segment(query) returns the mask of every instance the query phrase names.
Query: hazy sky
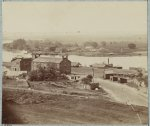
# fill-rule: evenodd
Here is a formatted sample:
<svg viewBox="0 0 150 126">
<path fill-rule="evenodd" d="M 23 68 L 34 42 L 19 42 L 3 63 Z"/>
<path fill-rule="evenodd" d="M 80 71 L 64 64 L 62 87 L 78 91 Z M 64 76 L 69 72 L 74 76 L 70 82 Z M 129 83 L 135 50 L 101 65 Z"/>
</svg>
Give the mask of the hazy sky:
<svg viewBox="0 0 150 126">
<path fill-rule="evenodd" d="M 84 34 L 94 34 L 98 35 L 101 34 L 105 35 L 108 34 L 117 34 L 121 35 L 126 34 L 146 34 L 147 30 L 147 5 L 146 1 L 144 2 L 126 2 L 106 2 L 100 1 L 102 2 L 3 2 L 3 32 L 9 32 L 13 33 L 18 32 L 33 32 L 57 34 L 77 33 Z"/>
</svg>

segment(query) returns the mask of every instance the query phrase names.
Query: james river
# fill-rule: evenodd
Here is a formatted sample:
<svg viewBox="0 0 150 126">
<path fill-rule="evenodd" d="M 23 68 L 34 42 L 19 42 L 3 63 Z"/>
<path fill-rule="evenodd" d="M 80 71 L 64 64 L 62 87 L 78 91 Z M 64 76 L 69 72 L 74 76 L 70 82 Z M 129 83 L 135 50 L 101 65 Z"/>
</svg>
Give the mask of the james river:
<svg viewBox="0 0 150 126">
<path fill-rule="evenodd" d="M 119 65 L 117 66 L 121 66 L 125 69 L 128 69 L 130 67 L 141 67 L 147 69 L 147 56 L 127 56 L 125 57 L 109 57 L 109 59 L 110 63 L 111 63 L 116 66 Z M 69 60 L 71 60 L 73 62 L 79 62 L 84 66 L 88 66 L 95 63 L 107 63 L 108 57 L 91 57 L 81 56 L 73 55 L 69 55 Z M 6 62 L 10 62 L 12 58 L 17 56 L 18 55 L 25 57 L 31 57 L 31 54 L 28 54 L 24 53 L 24 51 L 12 53 L 13 52 L 9 52 L 4 50 L 3 53 L 3 61 Z M 54 56 L 57 57 L 61 57 L 59 56 Z"/>
</svg>

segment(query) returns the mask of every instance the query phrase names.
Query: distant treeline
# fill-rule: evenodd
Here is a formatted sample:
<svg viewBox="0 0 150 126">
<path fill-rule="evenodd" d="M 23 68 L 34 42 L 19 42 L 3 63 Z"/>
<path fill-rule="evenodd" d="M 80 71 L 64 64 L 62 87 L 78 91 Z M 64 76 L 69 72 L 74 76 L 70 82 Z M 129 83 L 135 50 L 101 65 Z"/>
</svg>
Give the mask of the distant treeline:
<svg viewBox="0 0 150 126">
<path fill-rule="evenodd" d="M 61 52 L 65 52 L 70 51 L 70 52 L 80 50 L 80 51 L 86 49 L 92 48 L 93 49 L 107 49 L 111 52 L 119 50 L 119 52 L 121 48 L 126 49 L 141 49 L 146 51 L 147 49 L 147 45 L 146 43 L 132 42 L 114 42 L 116 41 L 111 42 L 101 41 L 102 42 L 87 41 L 81 44 L 76 42 L 77 43 L 65 43 L 58 41 L 53 41 L 55 42 L 48 40 L 32 40 L 19 39 L 15 40 L 10 43 L 5 43 L 3 44 L 3 48 L 7 50 L 25 50 L 31 52 L 29 51 L 34 51 L 38 50 L 43 51 L 60 52 L 61 49 Z"/>
</svg>

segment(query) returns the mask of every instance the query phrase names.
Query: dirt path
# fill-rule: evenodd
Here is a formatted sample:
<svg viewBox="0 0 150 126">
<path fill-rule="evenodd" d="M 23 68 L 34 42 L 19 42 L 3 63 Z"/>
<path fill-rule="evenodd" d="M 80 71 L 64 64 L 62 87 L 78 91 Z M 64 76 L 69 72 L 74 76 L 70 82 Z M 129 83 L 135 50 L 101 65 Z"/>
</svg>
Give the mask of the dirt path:
<svg viewBox="0 0 150 126">
<path fill-rule="evenodd" d="M 120 84 L 116 82 L 112 82 L 109 80 L 104 80 L 99 78 L 95 78 L 95 82 L 99 82 L 103 89 L 109 93 L 111 98 L 118 102 L 124 103 L 126 104 L 130 104 L 128 105 L 132 104 L 142 106 L 144 106 L 148 107 L 148 94 L 145 94 L 141 92 L 136 89 L 130 87 L 126 85 Z"/>
</svg>

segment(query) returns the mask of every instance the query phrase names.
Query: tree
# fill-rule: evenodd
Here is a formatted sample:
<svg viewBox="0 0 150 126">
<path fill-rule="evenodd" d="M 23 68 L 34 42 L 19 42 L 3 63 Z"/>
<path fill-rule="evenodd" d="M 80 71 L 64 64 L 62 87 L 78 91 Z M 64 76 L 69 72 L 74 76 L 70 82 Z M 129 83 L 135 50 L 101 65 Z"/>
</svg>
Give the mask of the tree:
<svg viewBox="0 0 150 126">
<path fill-rule="evenodd" d="M 143 78 L 144 80 L 145 86 L 148 87 L 148 76 L 146 74 Z"/>
<path fill-rule="evenodd" d="M 68 51 L 67 48 L 62 48 L 62 53 L 66 53 Z"/>
<path fill-rule="evenodd" d="M 85 42 L 84 45 L 84 47 L 88 46 L 92 46 L 93 48 L 97 48 L 98 46 L 97 42 Z"/>
<path fill-rule="evenodd" d="M 131 49 L 135 49 L 136 48 L 136 44 L 132 43 L 130 43 L 129 45 L 128 43 L 128 48 Z"/>
<path fill-rule="evenodd" d="M 142 70 L 138 70 L 138 73 L 136 77 L 140 84 L 139 85 L 140 87 L 143 81 L 146 87 L 147 85 L 148 87 L 148 76 L 144 74 Z"/>
<path fill-rule="evenodd" d="M 87 75 L 86 77 L 81 80 L 84 84 L 90 84 L 92 82 L 93 76 L 91 75 Z"/>
<path fill-rule="evenodd" d="M 30 72 L 29 75 L 29 80 L 32 81 L 37 81 L 37 77 L 38 79 L 37 75 L 37 71 L 35 70 L 34 70 Z"/>
<path fill-rule="evenodd" d="M 102 41 L 101 44 L 103 47 L 106 47 L 106 41 Z"/>
<path fill-rule="evenodd" d="M 46 81 L 57 80 L 60 76 L 60 72 L 59 74 L 58 70 L 51 66 L 49 64 L 46 69 L 43 67 L 39 66 L 37 70 L 34 70 L 29 73 L 29 80 L 32 81 L 43 81 L 48 80 Z"/>
<path fill-rule="evenodd" d="M 56 48 L 56 46 L 53 46 L 48 49 L 52 52 L 55 52 Z"/>
<path fill-rule="evenodd" d="M 54 44 L 56 47 L 62 47 L 63 46 L 61 42 L 56 41 Z"/>
<path fill-rule="evenodd" d="M 14 40 L 12 44 L 13 49 L 17 49 L 22 50 L 27 48 L 26 41 L 23 39 L 16 39 L 18 40 Z"/>
</svg>

